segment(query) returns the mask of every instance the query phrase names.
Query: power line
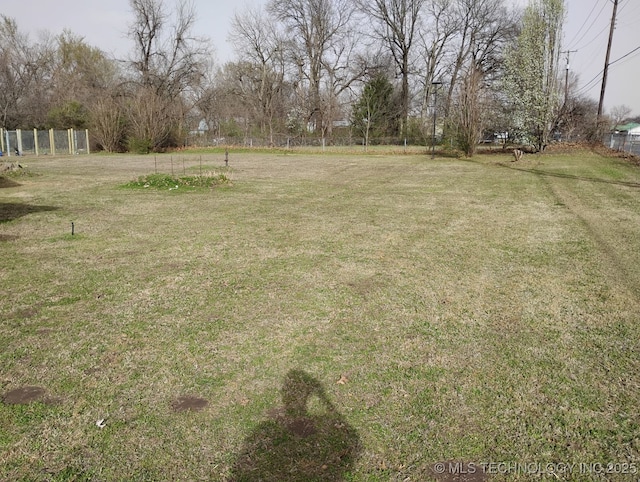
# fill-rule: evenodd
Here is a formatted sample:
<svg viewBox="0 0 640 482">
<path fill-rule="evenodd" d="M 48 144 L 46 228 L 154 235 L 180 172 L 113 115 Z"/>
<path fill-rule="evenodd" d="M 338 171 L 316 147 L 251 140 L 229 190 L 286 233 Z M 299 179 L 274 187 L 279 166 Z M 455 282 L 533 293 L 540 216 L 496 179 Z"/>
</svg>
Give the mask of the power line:
<svg viewBox="0 0 640 482">
<path fill-rule="evenodd" d="M 629 52 L 621 57 L 609 63 L 609 65 L 612 65 L 620 61 L 634 53 L 640 50 L 640 46 L 637 47 L 633 49 Z"/>
<path fill-rule="evenodd" d="M 589 81 L 579 88 L 576 92 L 578 94 L 589 91 L 590 90 L 597 85 L 597 82 L 601 77 L 605 69 L 602 69 Z M 630 56 L 634 53 L 640 51 L 640 46 L 638 46 L 610 63 L 607 65 L 612 66 L 617 63 Z"/>
<path fill-rule="evenodd" d="M 640 4 L 635 4 L 633 9 L 629 11 L 625 11 L 625 16 L 624 14 L 623 22 L 619 25 L 624 26 L 632 26 L 636 27 L 640 18 L 637 13 L 640 13 Z M 630 1 L 628 1 L 621 7 L 620 12 L 626 7 L 630 5 Z"/>
<path fill-rule="evenodd" d="M 606 32 L 606 30 L 610 27 L 606 26 L 600 31 L 600 32 L 587 43 L 577 48 L 577 50 L 582 50 L 584 49 L 593 43 L 597 40 L 598 40 L 601 35 Z"/>
<path fill-rule="evenodd" d="M 623 3 L 621 3 L 619 9 L 619 13 L 622 13 L 625 8 L 629 5 L 630 1 L 631 0 L 626 0 L 626 4 L 624 0 L 623 1 Z"/>
<path fill-rule="evenodd" d="M 598 4 L 597 1 L 594 5 L 591 11 L 587 17 L 577 33 L 575 34 L 573 39 L 568 43 L 572 46 L 574 46 L 583 40 L 586 35 L 587 35 L 598 19 L 599 19 L 607 5 L 607 0 L 605 1 L 600 10 L 587 29 L 584 33 L 580 38 L 576 40 L 576 38 L 580 33 L 588 21 L 592 14 Z M 600 32 L 596 37 L 600 35 L 603 32 Z"/>
<path fill-rule="evenodd" d="M 590 90 L 597 85 L 597 81 L 600 79 L 603 72 L 603 70 L 600 70 L 590 81 L 585 84 L 579 89 L 575 93 L 578 94 L 589 91 Z"/>
</svg>

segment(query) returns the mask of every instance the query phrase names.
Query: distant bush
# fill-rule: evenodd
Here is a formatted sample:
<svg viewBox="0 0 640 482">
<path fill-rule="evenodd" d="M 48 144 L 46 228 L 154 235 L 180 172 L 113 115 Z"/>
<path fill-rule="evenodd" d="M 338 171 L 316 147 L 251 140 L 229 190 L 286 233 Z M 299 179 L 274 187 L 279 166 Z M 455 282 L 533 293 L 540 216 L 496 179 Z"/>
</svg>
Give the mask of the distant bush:
<svg viewBox="0 0 640 482">
<path fill-rule="evenodd" d="M 127 140 L 127 147 L 129 152 L 140 154 L 148 154 L 152 149 L 152 143 L 150 139 L 145 139 L 132 137 Z"/>
</svg>

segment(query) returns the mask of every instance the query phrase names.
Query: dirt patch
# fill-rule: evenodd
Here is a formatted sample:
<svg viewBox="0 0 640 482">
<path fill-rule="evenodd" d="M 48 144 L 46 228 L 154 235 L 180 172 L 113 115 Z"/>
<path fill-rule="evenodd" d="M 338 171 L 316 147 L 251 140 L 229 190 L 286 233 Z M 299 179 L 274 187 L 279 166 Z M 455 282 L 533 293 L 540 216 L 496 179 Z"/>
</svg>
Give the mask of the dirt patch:
<svg viewBox="0 0 640 482">
<path fill-rule="evenodd" d="M 44 388 L 33 386 L 26 386 L 9 391 L 2 396 L 2 401 L 6 404 L 14 405 L 21 404 L 27 404 L 36 401 L 42 401 L 45 393 Z"/>
<path fill-rule="evenodd" d="M 201 411 L 208 405 L 208 401 L 204 399 L 196 397 L 190 396 L 184 396 L 179 398 L 172 402 L 172 407 L 175 412 L 196 411 Z"/>
<path fill-rule="evenodd" d="M 481 482 L 488 481 L 490 477 L 486 473 L 482 465 L 469 462 L 456 461 L 450 460 L 451 461 L 437 462 L 430 467 L 430 471 L 432 475 L 437 482 Z"/>
<path fill-rule="evenodd" d="M 14 241 L 20 238 L 18 237 L 20 236 L 12 235 L 6 235 L 0 234 L 0 242 L 5 242 Z"/>
</svg>

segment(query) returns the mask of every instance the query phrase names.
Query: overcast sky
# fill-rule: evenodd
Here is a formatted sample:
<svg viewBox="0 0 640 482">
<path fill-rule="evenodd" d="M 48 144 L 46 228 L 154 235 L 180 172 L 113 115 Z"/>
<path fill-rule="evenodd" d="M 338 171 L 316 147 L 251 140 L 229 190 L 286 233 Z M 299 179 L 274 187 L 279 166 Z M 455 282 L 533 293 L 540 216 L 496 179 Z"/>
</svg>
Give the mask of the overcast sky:
<svg viewBox="0 0 640 482">
<path fill-rule="evenodd" d="M 126 58 L 132 43 L 126 37 L 126 32 L 132 17 L 129 0 L 2 0 L 1 13 L 15 19 L 20 30 L 35 39 L 40 31 L 46 31 L 56 35 L 66 28 L 85 39 L 87 43 L 119 58 Z M 599 99 L 609 29 L 613 8 L 613 0 L 564 0 L 568 10 L 563 50 L 578 50 L 570 53 L 570 71 L 579 74 L 580 89 L 594 99 Z M 637 86 L 640 79 L 640 0 L 619 0 L 617 26 L 614 35 L 610 69 L 606 88 L 605 109 L 610 110 L 613 106 L 627 105 L 635 115 L 640 115 L 640 90 Z M 196 33 L 210 38 L 215 48 L 217 61 L 221 63 L 233 59 L 233 48 L 227 41 L 230 21 L 235 11 L 243 11 L 250 6 L 266 5 L 267 0 L 240 1 L 218 0 L 193 0 L 198 16 Z M 526 5 L 528 0 L 507 0 L 519 5 Z M 172 6 L 173 0 L 164 0 L 167 6 Z"/>
</svg>

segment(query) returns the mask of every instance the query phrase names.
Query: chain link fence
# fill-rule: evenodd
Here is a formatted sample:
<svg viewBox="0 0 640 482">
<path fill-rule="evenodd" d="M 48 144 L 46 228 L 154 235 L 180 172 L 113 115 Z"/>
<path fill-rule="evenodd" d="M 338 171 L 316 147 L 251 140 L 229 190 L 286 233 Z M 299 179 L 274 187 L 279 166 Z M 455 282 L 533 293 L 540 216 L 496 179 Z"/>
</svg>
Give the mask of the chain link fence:
<svg viewBox="0 0 640 482">
<path fill-rule="evenodd" d="M 365 147 L 365 141 L 363 137 L 343 135 L 334 135 L 329 138 L 324 138 L 312 136 L 295 136 L 277 135 L 267 138 L 243 136 L 239 137 L 217 137 L 204 134 L 190 134 L 187 139 L 187 147 L 197 147 L 202 148 L 222 146 L 247 147 L 259 148 L 266 147 L 287 148 L 308 147 L 321 148 L 333 146 L 346 147 Z M 431 138 L 425 139 L 390 137 L 381 138 L 377 137 L 369 140 L 369 146 L 383 145 L 388 146 L 431 146 Z"/>
<path fill-rule="evenodd" d="M 640 156 L 640 135 L 635 135 L 623 134 L 617 133 L 619 134 L 610 134 L 606 136 L 603 143 L 610 148 L 618 151 L 622 151 L 639 156 Z"/>
</svg>

